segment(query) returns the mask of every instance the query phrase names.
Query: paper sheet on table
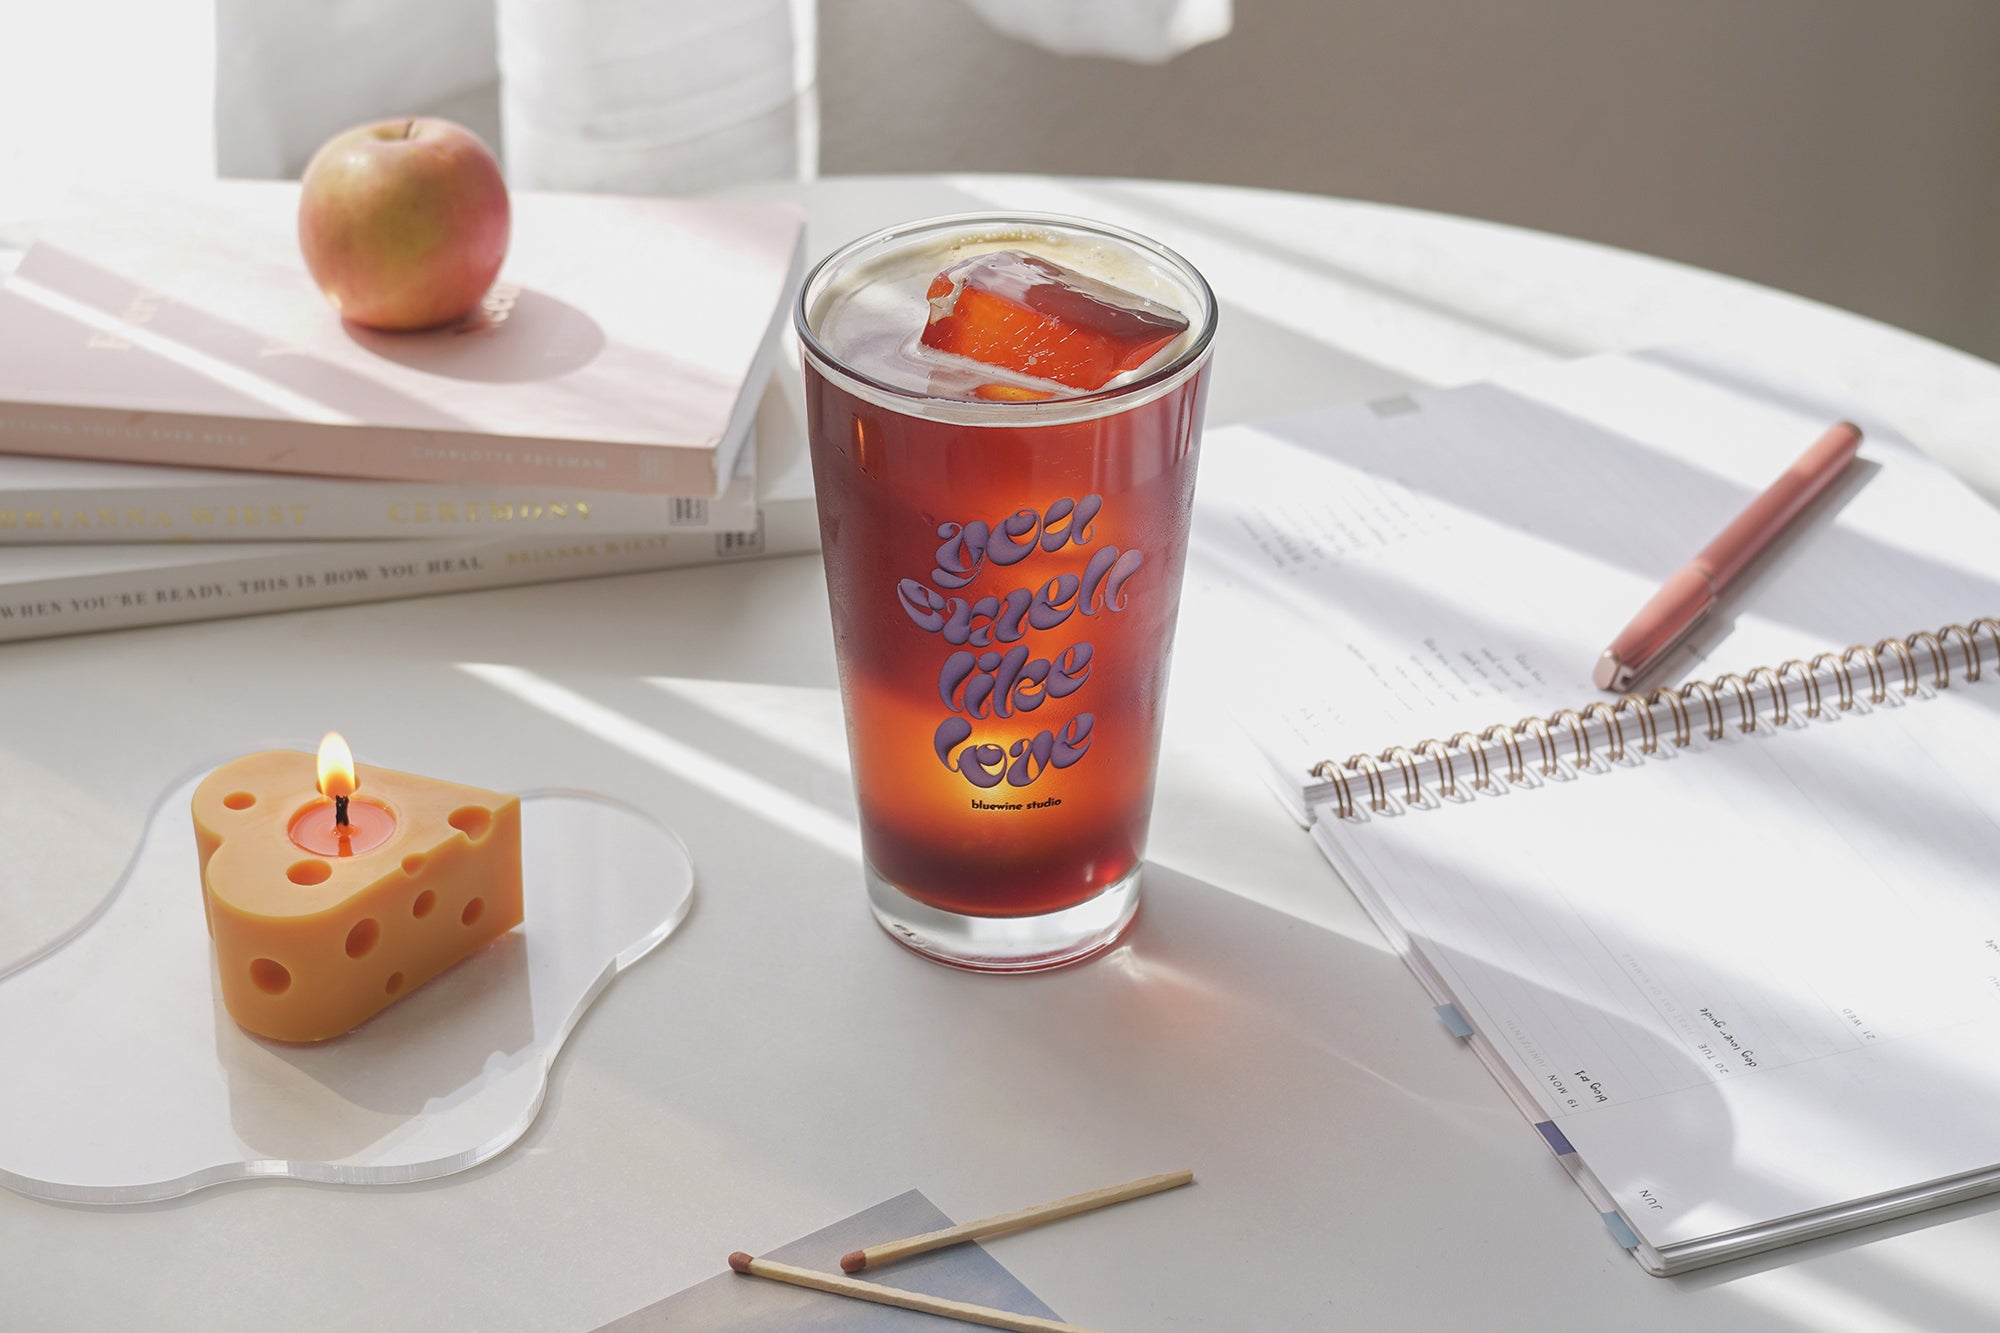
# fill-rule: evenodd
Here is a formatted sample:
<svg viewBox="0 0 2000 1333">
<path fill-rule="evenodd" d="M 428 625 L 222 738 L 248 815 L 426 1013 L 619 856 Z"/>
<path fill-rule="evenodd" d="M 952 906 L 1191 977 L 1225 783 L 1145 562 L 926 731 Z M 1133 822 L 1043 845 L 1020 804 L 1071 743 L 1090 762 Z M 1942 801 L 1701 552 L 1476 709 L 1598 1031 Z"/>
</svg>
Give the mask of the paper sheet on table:
<svg viewBox="0 0 2000 1333">
<path fill-rule="evenodd" d="M 603 1326 L 599 1333 L 646 1333 L 670 1329 L 678 1333 L 931 1333 L 951 1323 L 938 1317 L 725 1272 Z M 862 1276 L 868 1281 L 1042 1318 L 1060 1318 L 975 1242 L 916 1256 Z M 911 1190 L 761 1256 L 836 1274 L 841 1256 L 853 1250 L 954 1225 L 919 1190 Z"/>
</svg>

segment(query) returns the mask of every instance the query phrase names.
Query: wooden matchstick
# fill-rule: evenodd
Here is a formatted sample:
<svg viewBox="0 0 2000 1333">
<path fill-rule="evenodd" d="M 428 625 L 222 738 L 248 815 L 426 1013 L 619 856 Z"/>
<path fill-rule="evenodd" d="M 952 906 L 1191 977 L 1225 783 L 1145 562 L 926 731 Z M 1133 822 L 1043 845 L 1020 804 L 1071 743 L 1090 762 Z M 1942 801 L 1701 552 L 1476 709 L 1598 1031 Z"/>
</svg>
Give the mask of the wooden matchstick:
<svg viewBox="0 0 2000 1333">
<path fill-rule="evenodd" d="M 1191 1183 L 1194 1172 L 1185 1169 L 1151 1176 L 925 1234 L 872 1246 L 846 1254 L 840 1261 L 842 1269 L 850 1273 L 905 1257 L 993 1235 L 1020 1230 Z"/>
<path fill-rule="evenodd" d="M 1093 1333 L 1081 1326 L 918 1293 L 754 1257 L 741 1251 L 730 1254 L 727 1262 L 734 1271 L 829 1293 L 898 1307 L 1020 1333 Z"/>
</svg>

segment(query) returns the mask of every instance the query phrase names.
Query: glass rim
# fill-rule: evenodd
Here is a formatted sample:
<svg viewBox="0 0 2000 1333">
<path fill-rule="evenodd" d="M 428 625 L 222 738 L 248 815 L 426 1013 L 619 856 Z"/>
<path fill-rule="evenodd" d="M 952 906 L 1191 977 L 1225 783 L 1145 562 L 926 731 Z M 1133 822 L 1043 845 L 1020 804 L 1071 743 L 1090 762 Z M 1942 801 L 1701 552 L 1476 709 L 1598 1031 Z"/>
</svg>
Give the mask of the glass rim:
<svg viewBox="0 0 2000 1333">
<path fill-rule="evenodd" d="M 1178 252 L 1141 234 L 1110 224 L 1063 214 L 985 210 L 928 217 L 882 227 L 837 247 L 807 270 L 793 305 L 793 323 L 803 351 L 831 378 L 878 405 L 971 425 L 1024 427 L 1086 420 L 1134 407 L 1170 391 L 1201 368 L 1209 353 L 1220 316 L 1215 296 L 1204 275 Z M 808 300 L 823 277 L 867 248 L 934 230 L 999 224 L 1042 226 L 1096 235 L 1126 244 L 1169 265 L 1186 280 L 1201 304 L 1200 326 L 1193 340 L 1168 363 L 1130 383 L 1065 398 L 1033 401 L 976 401 L 935 396 L 889 383 L 848 365 L 821 342 L 810 326 Z"/>
</svg>

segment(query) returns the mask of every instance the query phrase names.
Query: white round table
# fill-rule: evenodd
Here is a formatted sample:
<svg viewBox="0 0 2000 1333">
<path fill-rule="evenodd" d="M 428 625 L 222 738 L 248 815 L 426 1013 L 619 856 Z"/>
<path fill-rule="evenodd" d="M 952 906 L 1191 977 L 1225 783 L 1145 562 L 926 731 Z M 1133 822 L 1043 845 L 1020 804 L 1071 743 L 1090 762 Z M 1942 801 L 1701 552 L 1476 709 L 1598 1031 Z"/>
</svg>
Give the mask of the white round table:
<svg viewBox="0 0 2000 1333">
<path fill-rule="evenodd" d="M 587 1330 L 719 1271 L 731 1249 L 766 1250 L 914 1187 L 960 1219 L 1186 1164 L 1196 1187 L 991 1243 L 992 1252 L 1066 1319 L 1101 1329 L 1972 1329 L 2000 1325 L 2000 1289 L 1983 1277 L 2000 1242 L 2000 1205 L 1988 1200 L 1666 1281 L 1642 1275 L 1486 1073 L 1436 1022 L 1425 994 L 1260 780 L 1206 701 L 1177 695 L 1169 715 L 1144 910 L 1129 947 L 1087 966 L 1025 979 L 965 976 L 892 945 L 864 910 L 823 586 L 816 559 L 787 560 L 0 646 L 0 786 L 61 803 L 68 821 L 0 821 L 0 854 L 10 866 L 77 867 L 77 902 L 102 891 L 103 848 L 127 847 L 154 796 L 193 761 L 340 724 L 364 755 L 371 739 L 405 767 L 499 787 L 593 787 L 663 815 L 689 842 L 700 876 L 693 916 L 663 948 L 613 984 L 573 1033 L 536 1124 L 497 1160 L 458 1176 L 393 1189 L 242 1183 L 130 1209 L 54 1205 L 0 1192 L 0 1328 Z M 1869 321 L 1718 276 L 1559 238 L 1406 210 L 1266 191 L 1094 180 L 908 177 L 765 188 L 807 204 L 814 254 L 874 226 L 918 215 L 995 208 L 1081 212 L 1157 235 L 1203 268 L 1223 299 L 1210 425 L 1612 349 L 1697 341 L 1856 396 L 1999 497 L 2000 368 Z M 501 663 L 558 686 L 535 708 L 462 667 Z"/>
</svg>

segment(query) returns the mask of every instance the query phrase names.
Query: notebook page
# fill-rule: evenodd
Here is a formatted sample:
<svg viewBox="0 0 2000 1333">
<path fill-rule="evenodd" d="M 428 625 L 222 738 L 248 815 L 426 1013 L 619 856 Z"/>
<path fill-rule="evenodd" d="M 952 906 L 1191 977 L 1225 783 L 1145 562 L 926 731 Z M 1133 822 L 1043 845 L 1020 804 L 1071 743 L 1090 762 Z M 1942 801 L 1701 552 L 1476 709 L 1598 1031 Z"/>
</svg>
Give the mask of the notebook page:
<svg viewBox="0 0 2000 1333">
<path fill-rule="evenodd" d="M 1991 881 L 2000 846 L 2000 683 L 1958 681 L 1947 691 L 1756 733 L 1493 795 L 1351 820 L 1322 817 L 1314 832 L 1332 861 L 1387 913 L 1647 1242 L 1662 1248 L 1994 1167 L 2000 1152 L 2000 896 Z"/>
<path fill-rule="evenodd" d="M 1736 669 L 2000 610 L 2000 517 L 1969 488 L 1865 416 L 1679 351 L 1601 357 L 1525 372 L 1504 384 L 1476 385 L 1215 432 L 1205 444 L 1191 548 L 1190 587 L 1176 666 L 1233 700 L 1245 728 L 1296 788 L 1314 763 L 1579 705 L 1597 696 L 1589 672 L 1605 645 L 1648 597 L 1842 414 L 1856 416 L 1870 434 L 1859 459 L 1744 577 L 1698 636 L 1646 680 L 1648 686 Z M 1244 688 L 1240 645 L 1262 645 L 1254 689 Z"/>
</svg>

